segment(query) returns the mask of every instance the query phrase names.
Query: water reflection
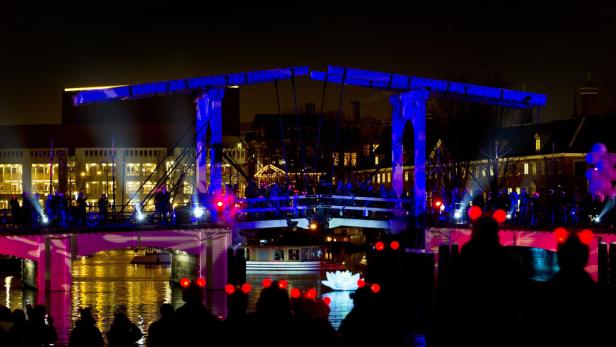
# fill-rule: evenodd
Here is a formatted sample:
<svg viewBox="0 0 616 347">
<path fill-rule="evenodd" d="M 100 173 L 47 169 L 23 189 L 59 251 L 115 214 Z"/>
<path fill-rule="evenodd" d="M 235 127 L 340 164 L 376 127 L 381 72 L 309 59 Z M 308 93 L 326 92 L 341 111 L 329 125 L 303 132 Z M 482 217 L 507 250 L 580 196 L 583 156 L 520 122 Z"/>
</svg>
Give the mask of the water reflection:
<svg viewBox="0 0 616 347">
<path fill-rule="evenodd" d="M 66 344 L 71 329 L 78 318 L 80 307 L 91 307 L 97 319 L 97 327 L 104 333 L 108 331 L 113 319 L 113 313 L 119 305 L 124 305 L 129 318 L 140 326 L 146 333 L 150 323 L 158 319 L 158 310 L 161 303 L 170 303 L 176 308 L 183 305 L 181 289 L 172 287 L 169 282 L 171 268 L 167 265 L 155 265 L 129 264 L 135 253 L 131 250 L 113 250 L 99 253 L 73 261 L 73 285 L 70 293 L 56 292 L 46 294 L 46 301 L 54 316 L 60 344 Z M 349 292 L 334 292 L 321 285 L 321 280 L 325 278 L 325 274 L 317 272 L 275 273 L 248 273 L 247 278 L 253 289 L 250 298 L 250 310 L 254 310 L 262 282 L 265 277 L 288 280 L 290 288 L 297 287 L 301 289 L 315 288 L 321 294 L 328 296 L 332 299 L 330 306 L 331 310 L 330 319 L 336 328 L 352 307 L 352 301 L 349 297 Z M 34 302 L 35 291 L 22 289 L 18 278 L 0 278 L 5 285 L 6 293 L 3 304 L 12 310 L 24 307 L 27 302 Z M 206 303 L 214 314 L 222 318 L 226 313 L 226 299 L 224 291 L 208 291 L 206 295 Z"/>
</svg>

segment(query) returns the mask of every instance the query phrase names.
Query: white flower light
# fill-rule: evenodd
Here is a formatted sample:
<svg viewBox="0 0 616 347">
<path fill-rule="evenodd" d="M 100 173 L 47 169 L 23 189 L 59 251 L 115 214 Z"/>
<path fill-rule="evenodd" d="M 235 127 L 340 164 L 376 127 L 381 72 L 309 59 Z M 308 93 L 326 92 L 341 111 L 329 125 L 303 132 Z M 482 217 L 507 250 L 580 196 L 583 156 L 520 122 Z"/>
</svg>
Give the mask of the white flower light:
<svg viewBox="0 0 616 347">
<path fill-rule="evenodd" d="M 327 280 L 323 280 L 322 284 L 334 290 L 342 290 L 340 291 L 355 290 L 359 288 L 357 283 L 360 278 L 360 273 L 354 274 L 353 275 L 350 271 L 346 270 L 345 271 L 327 272 L 326 273 Z"/>
</svg>

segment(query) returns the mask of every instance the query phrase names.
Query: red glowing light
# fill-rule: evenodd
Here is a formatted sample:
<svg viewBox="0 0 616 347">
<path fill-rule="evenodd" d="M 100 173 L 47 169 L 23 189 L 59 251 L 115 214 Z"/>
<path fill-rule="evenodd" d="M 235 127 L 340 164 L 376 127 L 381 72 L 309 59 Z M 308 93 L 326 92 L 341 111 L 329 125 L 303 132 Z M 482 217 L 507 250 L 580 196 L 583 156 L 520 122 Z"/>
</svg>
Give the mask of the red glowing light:
<svg viewBox="0 0 616 347">
<path fill-rule="evenodd" d="M 476 206 L 473 206 L 469 208 L 468 213 L 468 217 L 473 221 L 477 220 L 482 214 L 483 213 L 480 207 Z"/>
<path fill-rule="evenodd" d="M 227 284 L 225 287 L 225 290 L 226 294 L 230 295 L 234 294 L 236 290 L 235 286 L 231 284 Z"/>
<path fill-rule="evenodd" d="M 398 250 L 400 246 L 400 243 L 397 241 L 392 241 L 390 244 L 391 249 L 394 250 Z"/>
<path fill-rule="evenodd" d="M 566 239 L 569 233 L 566 229 L 562 227 L 559 227 L 554 230 L 554 236 L 557 242 L 560 243 L 564 242 Z"/>
<path fill-rule="evenodd" d="M 376 283 L 372 284 L 370 288 L 373 293 L 379 293 L 381 289 L 380 285 Z"/>
<path fill-rule="evenodd" d="M 222 208 L 223 207 L 223 203 L 222 201 L 218 201 L 217 200 L 216 205 L 218 208 Z"/>
<path fill-rule="evenodd" d="M 499 209 L 493 212 L 495 213 L 492 214 L 492 218 L 498 223 L 500 224 L 505 222 L 506 221 L 506 217 L 507 215 L 505 211 L 501 209 Z"/>
<path fill-rule="evenodd" d="M 325 297 L 322 299 L 323 301 L 326 305 L 330 305 L 331 302 L 331 298 L 329 297 Z"/>
<path fill-rule="evenodd" d="M 266 288 L 270 287 L 272 284 L 272 280 L 269 278 L 265 278 L 264 280 L 263 278 L 262 285 L 265 289 Z"/>
<path fill-rule="evenodd" d="M 307 299 L 312 299 L 312 300 L 316 298 L 317 294 L 316 289 L 312 288 L 308 289 L 310 290 L 307 290 L 304 296 Z"/>
<path fill-rule="evenodd" d="M 199 287 L 204 288 L 206 286 L 206 282 L 205 278 L 204 278 L 201 277 L 196 280 L 196 283 Z"/>
<path fill-rule="evenodd" d="M 579 235 L 579 238 L 581 242 L 587 245 L 588 245 L 592 242 L 593 238 L 593 234 L 591 230 L 586 229 L 582 231 L 581 231 Z"/>
<path fill-rule="evenodd" d="M 359 288 L 363 288 L 365 285 L 365 280 L 362 278 L 360 278 L 357 282 L 357 284 Z"/>
<path fill-rule="evenodd" d="M 438 200 L 436 200 L 434 204 L 434 205 L 436 208 L 440 208 L 442 204 L 442 201 Z"/>
<path fill-rule="evenodd" d="M 301 291 L 297 288 L 292 288 L 290 292 L 290 296 L 295 299 L 300 297 L 301 295 Z"/>
<path fill-rule="evenodd" d="M 187 278 L 183 278 L 179 280 L 181 281 L 179 282 L 181 287 L 186 288 L 190 285 L 190 280 Z"/>
<path fill-rule="evenodd" d="M 241 287 L 241 291 L 245 294 L 249 294 L 251 291 L 251 285 L 248 283 L 244 283 Z"/>
<path fill-rule="evenodd" d="M 288 281 L 283 279 L 279 281 L 278 285 L 280 289 L 287 289 L 288 287 Z"/>
<path fill-rule="evenodd" d="M 385 244 L 381 241 L 379 241 L 375 243 L 375 249 L 378 251 L 383 251 L 385 248 Z"/>
</svg>

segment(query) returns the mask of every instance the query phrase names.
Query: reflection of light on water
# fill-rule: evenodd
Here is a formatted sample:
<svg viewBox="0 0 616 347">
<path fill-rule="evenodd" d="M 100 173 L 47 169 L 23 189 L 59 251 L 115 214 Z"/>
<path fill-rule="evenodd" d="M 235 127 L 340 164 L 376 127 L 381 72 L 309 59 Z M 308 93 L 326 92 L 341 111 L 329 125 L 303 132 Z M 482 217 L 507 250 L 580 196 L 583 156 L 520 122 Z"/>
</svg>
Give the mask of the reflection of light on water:
<svg viewBox="0 0 616 347">
<path fill-rule="evenodd" d="M 6 307 L 10 307 L 10 293 L 11 283 L 13 276 L 9 276 L 5 277 L 5 282 L 6 294 L 5 305 Z"/>
</svg>

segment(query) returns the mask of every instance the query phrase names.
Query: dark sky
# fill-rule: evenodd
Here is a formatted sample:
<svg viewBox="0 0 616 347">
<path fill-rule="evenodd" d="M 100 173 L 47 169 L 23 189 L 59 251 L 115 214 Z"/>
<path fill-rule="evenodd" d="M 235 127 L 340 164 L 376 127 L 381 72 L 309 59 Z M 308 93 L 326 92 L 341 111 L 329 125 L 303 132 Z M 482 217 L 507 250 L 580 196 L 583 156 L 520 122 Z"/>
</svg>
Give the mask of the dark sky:
<svg viewBox="0 0 616 347">
<path fill-rule="evenodd" d="M 521 88 L 525 78 L 529 91 L 548 93 L 548 105 L 542 113 L 544 120 L 571 116 L 575 89 L 585 80 L 588 71 L 601 89 L 600 104 L 603 112 L 616 109 L 616 6 L 594 1 L 577 2 L 503 1 L 458 1 L 451 4 L 443 1 L 426 1 L 421 6 L 407 0 L 405 7 L 376 0 L 369 6 L 357 1 L 353 3 L 304 2 L 273 6 L 256 1 L 243 6 L 238 2 L 224 1 L 225 5 L 214 5 L 209 1 L 194 3 L 183 1 L 120 1 L 72 2 L 51 0 L 45 6 L 4 4 L 0 16 L 0 124 L 55 123 L 60 122 L 61 92 L 63 87 L 134 83 L 303 64 L 321 68 L 331 64 L 490 84 L 498 76 L 513 88 Z M 274 111 L 272 86 L 266 86 L 261 93 L 246 97 L 242 116 L 245 120 L 254 112 Z M 310 93 L 307 86 L 303 95 L 300 87 L 300 101 L 318 101 L 318 94 Z"/>
</svg>

